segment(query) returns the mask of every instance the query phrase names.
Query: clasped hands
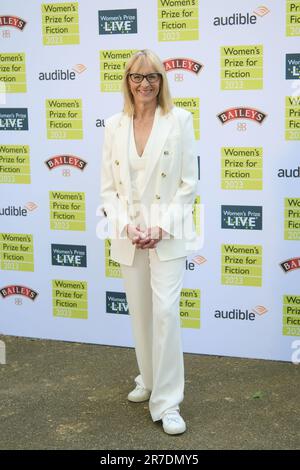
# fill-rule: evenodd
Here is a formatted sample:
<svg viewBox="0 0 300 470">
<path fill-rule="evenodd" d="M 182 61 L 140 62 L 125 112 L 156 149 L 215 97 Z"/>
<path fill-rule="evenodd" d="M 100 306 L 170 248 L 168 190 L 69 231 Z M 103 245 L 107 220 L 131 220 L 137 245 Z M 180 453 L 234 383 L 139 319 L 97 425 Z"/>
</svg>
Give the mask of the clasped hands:
<svg viewBox="0 0 300 470">
<path fill-rule="evenodd" d="M 157 226 L 153 227 L 149 227 L 149 228 L 145 230 L 141 230 L 139 226 L 136 226 L 129 224 L 126 227 L 126 232 L 129 239 L 131 240 L 132 244 L 135 244 L 137 248 L 145 249 L 146 248 L 155 248 L 157 244 L 167 233 L 162 228 Z"/>
</svg>

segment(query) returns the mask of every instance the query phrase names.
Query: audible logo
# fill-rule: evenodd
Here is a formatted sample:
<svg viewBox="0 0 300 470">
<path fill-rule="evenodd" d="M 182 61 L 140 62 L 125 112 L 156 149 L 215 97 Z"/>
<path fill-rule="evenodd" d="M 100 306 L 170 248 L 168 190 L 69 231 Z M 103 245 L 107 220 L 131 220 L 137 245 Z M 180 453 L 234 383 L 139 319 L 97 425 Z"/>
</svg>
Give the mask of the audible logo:
<svg viewBox="0 0 300 470">
<path fill-rule="evenodd" d="M 257 16 L 262 17 L 271 11 L 265 6 L 260 6 L 253 12 L 254 14 L 248 12 L 246 13 L 236 12 L 228 16 L 217 16 L 213 18 L 213 26 L 232 26 L 255 25 L 257 22 Z"/>
<path fill-rule="evenodd" d="M 300 178 L 300 166 L 299 166 L 295 168 L 279 168 L 277 174 L 278 178 Z"/>
<path fill-rule="evenodd" d="M 252 321 L 256 320 L 258 314 L 260 317 L 268 311 L 265 307 L 260 305 L 251 310 L 247 309 L 243 310 L 239 308 L 234 308 L 230 310 L 215 310 L 214 315 L 215 319 L 234 320 L 248 321 Z"/>
<path fill-rule="evenodd" d="M 51 72 L 40 72 L 38 75 L 38 79 L 41 81 L 72 81 L 76 79 L 77 78 L 77 74 L 79 74 L 86 70 L 86 67 L 82 64 L 78 64 L 72 69 L 74 70 L 65 69 L 67 70 L 57 69 Z"/>
<path fill-rule="evenodd" d="M 26 208 L 22 208 L 21 206 L 17 206 L 11 205 L 4 208 L 3 207 L 1 208 L 0 206 L 0 216 L 17 216 L 26 217 L 28 214 L 28 212 Z"/>
</svg>

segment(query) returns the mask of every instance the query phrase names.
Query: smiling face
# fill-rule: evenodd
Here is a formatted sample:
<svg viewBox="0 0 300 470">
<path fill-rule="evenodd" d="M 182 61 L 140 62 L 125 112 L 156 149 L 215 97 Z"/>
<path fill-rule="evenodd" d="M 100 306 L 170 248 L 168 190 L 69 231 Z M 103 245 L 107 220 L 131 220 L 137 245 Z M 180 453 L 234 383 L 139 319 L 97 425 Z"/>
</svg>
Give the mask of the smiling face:
<svg viewBox="0 0 300 470">
<path fill-rule="evenodd" d="M 144 104 L 157 103 L 157 97 L 159 93 L 161 81 L 161 77 L 157 82 L 150 84 L 145 77 L 141 83 L 134 83 L 129 76 L 128 81 L 129 87 L 133 97 L 135 104 Z M 155 67 L 146 61 L 144 61 L 138 65 L 134 64 L 131 69 L 129 73 L 137 73 L 145 75 L 156 72 Z"/>
</svg>

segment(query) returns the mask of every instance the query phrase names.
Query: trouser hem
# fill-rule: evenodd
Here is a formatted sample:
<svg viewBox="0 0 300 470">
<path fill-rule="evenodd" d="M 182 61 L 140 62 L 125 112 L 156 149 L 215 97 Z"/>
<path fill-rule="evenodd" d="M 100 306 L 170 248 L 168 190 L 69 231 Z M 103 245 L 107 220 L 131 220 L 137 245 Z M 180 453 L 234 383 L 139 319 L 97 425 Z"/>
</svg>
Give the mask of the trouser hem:
<svg viewBox="0 0 300 470">
<path fill-rule="evenodd" d="M 173 406 L 169 408 L 168 408 L 159 414 L 151 414 L 151 419 L 152 417 L 153 422 L 161 421 L 163 416 L 167 411 L 176 410 L 180 413 L 180 409 L 179 405 L 177 406 Z"/>
</svg>

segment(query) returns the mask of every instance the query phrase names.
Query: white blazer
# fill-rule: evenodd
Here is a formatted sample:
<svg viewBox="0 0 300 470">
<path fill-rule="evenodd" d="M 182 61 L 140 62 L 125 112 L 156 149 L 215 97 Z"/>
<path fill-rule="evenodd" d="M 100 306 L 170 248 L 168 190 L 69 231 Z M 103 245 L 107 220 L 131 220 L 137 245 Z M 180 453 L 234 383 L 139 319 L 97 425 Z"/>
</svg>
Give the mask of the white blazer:
<svg viewBox="0 0 300 470">
<path fill-rule="evenodd" d="M 159 241 L 155 249 L 160 260 L 168 260 L 187 255 L 199 248 L 199 240 L 196 234 L 193 219 L 193 211 L 197 186 L 197 172 L 198 172 L 192 114 L 185 110 L 175 107 L 166 115 L 162 115 L 160 106 L 157 106 L 155 114 L 151 134 L 145 150 L 148 155 L 142 188 L 141 202 L 151 207 L 151 226 L 158 225 L 171 235 L 170 237 Z M 106 120 L 105 127 L 101 174 L 100 208 L 108 220 L 111 243 L 111 258 L 121 264 L 132 265 L 136 247 L 126 235 L 124 230 L 125 224 L 134 223 L 135 212 L 131 189 L 129 159 L 129 144 L 131 117 L 122 112 L 112 116 Z"/>
</svg>

